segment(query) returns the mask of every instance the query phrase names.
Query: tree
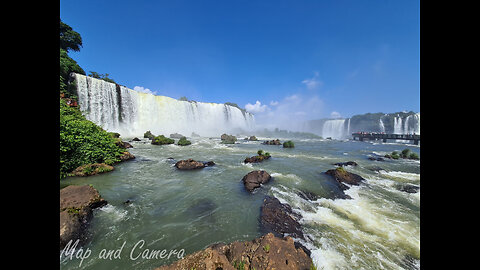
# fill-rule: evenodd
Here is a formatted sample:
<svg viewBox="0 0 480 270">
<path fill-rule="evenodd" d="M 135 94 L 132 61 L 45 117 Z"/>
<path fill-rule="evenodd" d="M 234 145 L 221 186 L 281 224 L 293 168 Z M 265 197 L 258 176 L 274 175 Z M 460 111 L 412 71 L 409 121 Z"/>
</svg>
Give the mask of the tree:
<svg viewBox="0 0 480 270">
<path fill-rule="evenodd" d="M 76 51 L 80 51 L 80 47 L 82 47 L 82 39 L 79 33 L 75 31 L 68 25 L 64 23 L 63 23 L 60 18 L 60 48 L 68 52 L 70 50 Z"/>
</svg>

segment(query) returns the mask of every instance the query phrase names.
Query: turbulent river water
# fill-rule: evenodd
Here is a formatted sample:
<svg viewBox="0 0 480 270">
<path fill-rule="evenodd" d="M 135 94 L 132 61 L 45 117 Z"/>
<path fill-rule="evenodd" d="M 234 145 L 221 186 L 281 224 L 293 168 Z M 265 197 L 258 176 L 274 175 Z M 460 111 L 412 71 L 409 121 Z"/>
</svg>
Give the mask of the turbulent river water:
<svg viewBox="0 0 480 270">
<path fill-rule="evenodd" d="M 183 249 L 186 255 L 204 248 L 213 243 L 251 240 L 261 235 L 259 224 L 260 208 L 265 195 L 273 195 L 283 203 L 289 203 L 294 211 L 302 215 L 301 223 L 307 240 L 301 242 L 312 251 L 311 256 L 318 269 L 418 269 L 420 260 L 420 192 L 410 193 L 399 190 L 402 185 L 420 186 L 420 161 L 406 160 L 369 161 L 368 156 L 380 156 L 407 148 L 420 155 L 420 147 L 408 144 L 310 139 L 294 139 L 295 148 L 289 149 L 276 145 L 261 145 L 262 138 L 257 142 L 238 140 L 236 145 L 223 145 L 219 138 L 189 138 L 193 144 L 189 146 L 166 145 L 162 146 L 151 145 L 147 139 L 131 143 L 134 147 L 128 150 L 137 158 L 115 166 L 114 172 L 84 178 L 70 177 L 61 181 L 61 186 L 92 184 L 108 202 L 107 206 L 94 210 L 94 216 L 89 231 L 89 240 L 82 248 L 91 250 L 91 255 L 83 260 L 74 257 L 60 256 L 61 269 L 151 269 L 178 260 L 175 254 L 168 259 L 143 258 L 141 253 L 155 250 L 178 251 Z M 345 192 L 353 199 L 333 199 L 336 190 L 331 178 L 323 172 L 336 167 L 332 163 L 354 161 L 358 163 L 357 167 L 347 166 L 346 170 L 359 175 L 367 180 L 363 185 L 353 186 Z M 274 179 L 251 194 L 245 191 L 241 179 L 248 172 L 259 169 L 266 170 Z M 201 161 L 215 161 L 215 166 L 193 171 L 179 171 L 173 166 L 175 162 L 168 158 L 178 160 L 191 158 Z M 271 154 L 273 158 L 257 164 L 242 164 L 245 158 L 256 154 L 259 148 Z M 318 200 L 308 201 L 297 194 L 301 191 L 308 191 L 319 195 Z M 100 253 L 119 250 L 116 258 L 99 258 Z"/>
</svg>

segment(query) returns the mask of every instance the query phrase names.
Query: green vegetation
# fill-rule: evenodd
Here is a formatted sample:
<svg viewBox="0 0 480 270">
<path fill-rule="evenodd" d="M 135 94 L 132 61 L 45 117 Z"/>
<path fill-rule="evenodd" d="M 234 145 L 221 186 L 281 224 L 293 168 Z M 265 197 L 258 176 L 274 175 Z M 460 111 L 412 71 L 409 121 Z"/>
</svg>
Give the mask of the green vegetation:
<svg viewBox="0 0 480 270">
<path fill-rule="evenodd" d="M 181 137 L 177 144 L 181 146 L 183 146 L 190 145 L 191 143 L 191 141 L 187 140 L 186 137 L 182 137 L 182 139 Z"/>
<path fill-rule="evenodd" d="M 119 158 L 122 154 L 124 150 L 115 144 L 115 139 L 109 133 L 85 118 L 78 109 L 68 106 L 64 100 L 60 98 L 60 178 L 64 177 L 73 170 L 82 165 L 94 163 L 105 163 L 110 165 L 116 162 L 120 162 Z"/>
<path fill-rule="evenodd" d="M 313 264 L 313 261 L 310 267 L 310 270 L 317 270 L 316 266 Z"/>
<path fill-rule="evenodd" d="M 147 138 L 152 139 L 156 136 L 152 134 L 151 131 L 146 131 L 144 134 L 144 138 Z"/>
<path fill-rule="evenodd" d="M 221 137 L 221 143 L 226 144 L 236 144 L 234 143 L 238 140 L 237 139 L 235 136 L 226 134 L 222 134 Z"/>
<path fill-rule="evenodd" d="M 114 80 L 108 77 L 109 76 L 108 72 L 107 74 L 100 74 L 96 72 L 92 71 L 88 71 L 90 72 L 88 76 L 98 79 L 99 79 L 112 83 L 117 83 Z"/>
<path fill-rule="evenodd" d="M 168 138 L 163 135 L 160 135 L 153 138 L 151 144 L 155 145 L 159 145 L 174 144 L 175 141 L 172 139 Z"/>
<path fill-rule="evenodd" d="M 294 148 L 294 144 L 293 142 L 289 140 L 289 141 L 284 142 L 283 144 L 283 148 Z"/>
<path fill-rule="evenodd" d="M 240 270 L 245 270 L 245 263 L 242 261 L 238 262 L 237 260 L 235 261 L 234 261 L 233 265 L 235 269 Z"/>
<path fill-rule="evenodd" d="M 420 159 L 418 154 L 414 152 L 413 152 L 409 149 L 404 149 L 400 154 L 396 151 L 394 151 L 390 154 L 386 154 L 384 157 L 392 159 L 400 159 L 398 158 L 409 159 L 418 160 Z"/>
<path fill-rule="evenodd" d="M 267 152 L 263 155 L 266 157 L 271 157 L 270 153 L 268 152 Z"/>
<path fill-rule="evenodd" d="M 270 246 L 271 245 L 267 244 L 263 247 L 264 251 L 269 252 L 270 248 Z"/>
<path fill-rule="evenodd" d="M 258 150 L 257 153 L 260 157 L 261 156 L 263 155 L 263 150 Z"/>
</svg>

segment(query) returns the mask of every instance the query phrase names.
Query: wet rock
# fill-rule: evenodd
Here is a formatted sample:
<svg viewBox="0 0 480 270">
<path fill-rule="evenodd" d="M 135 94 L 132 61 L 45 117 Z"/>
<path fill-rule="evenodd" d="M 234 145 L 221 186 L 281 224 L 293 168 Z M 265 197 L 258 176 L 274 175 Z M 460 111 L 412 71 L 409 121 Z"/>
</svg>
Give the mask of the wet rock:
<svg viewBox="0 0 480 270">
<path fill-rule="evenodd" d="M 369 160 L 376 161 L 382 161 L 386 160 L 382 157 L 373 157 L 372 156 L 368 157 Z"/>
<path fill-rule="evenodd" d="M 404 184 L 406 185 L 401 185 L 398 189 L 401 191 L 409 193 L 417 193 L 421 187 L 408 184 Z"/>
<path fill-rule="evenodd" d="M 204 162 L 196 161 L 192 159 L 188 159 L 186 160 L 181 160 L 175 163 L 175 167 L 181 170 L 190 170 L 199 169 L 215 165 L 216 164 L 212 161 Z"/>
<path fill-rule="evenodd" d="M 268 269 L 283 269 L 287 270 L 294 269 L 311 269 L 313 263 L 311 258 L 306 254 L 302 248 L 297 248 L 294 243 L 291 237 L 282 238 L 274 236 L 272 232 L 251 241 L 239 242 L 235 242 L 228 244 L 219 243 L 210 246 L 203 250 L 193 253 L 178 261 L 172 264 L 156 268 L 156 270 L 190 269 L 203 270 L 214 270 L 255 269 L 259 270 Z"/>
<path fill-rule="evenodd" d="M 353 161 L 350 161 L 346 162 L 335 163 L 332 165 L 341 166 L 355 166 L 359 165 L 355 162 Z"/>
<path fill-rule="evenodd" d="M 131 140 L 133 141 L 142 141 L 138 138 L 136 137 Z"/>
<path fill-rule="evenodd" d="M 107 203 L 100 195 L 96 189 L 88 185 L 80 186 L 75 186 L 71 185 L 60 190 L 60 250 L 72 239 L 74 243 L 77 239 L 83 242 L 86 238 L 86 231 L 90 221 L 93 216 L 91 211 L 94 209 L 106 205 Z"/>
<path fill-rule="evenodd" d="M 268 155 L 256 155 L 258 156 L 247 157 L 244 161 L 245 165 L 247 163 L 258 163 L 268 159 L 272 156 Z"/>
<path fill-rule="evenodd" d="M 342 183 L 345 183 L 351 185 L 359 185 L 362 181 L 366 180 L 360 176 L 356 174 L 351 173 L 347 171 L 342 167 L 339 167 L 335 169 L 331 169 L 326 172 L 326 174 L 332 176 L 339 183 L 342 190 L 348 189 L 348 186 L 347 186 Z"/>
<path fill-rule="evenodd" d="M 213 212 L 217 207 L 217 206 L 212 200 L 207 198 L 202 198 L 204 199 L 199 199 L 193 202 L 187 210 L 187 212 L 190 216 L 197 217 L 206 216 L 212 214 Z"/>
<path fill-rule="evenodd" d="M 235 136 L 226 134 L 222 134 L 221 137 L 222 143 L 227 144 L 236 144 L 234 143 L 238 140 L 237 139 Z"/>
<path fill-rule="evenodd" d="M 302 231 L 301 230 L 301 226 L 298 221 L 298 220 L 302 219 L 300 215 L 293 212 L 291 208 L 288 204 L 283 204 L 276 198 L 270 196 L 266 196 L 261 207 L 261 227 L 262 231 L 268 232 L 272 232 L 278 236 L 284 236 L 288 235 L 296 238 L 305 239 Z"/>
<path fill-rule="evenodd" d="M 271 180 L 271 176 L 265 171 L 261 170 L 258 170 L 250 172 L 242 178 L 242 180 L 247 191 L 251 192 L 256 188 L 260 187 L 261 184 L 264 184 Z"/>
<path fill-rule="evenodd" d="M 314 193 L 307 191 L 300 191 L 295 194 L 299 195 L 302 198 L 306 200 L 310 200 L 311 201 L 316 200 L 320 197 Z"/>
<path fill-rule="evenodd" d="M 265 141 L 261 144 L 270 145 L 282 145 L 282 144 L 279 139 L 274 139 L 276 140 L 267 141 Z"/>
</svg>

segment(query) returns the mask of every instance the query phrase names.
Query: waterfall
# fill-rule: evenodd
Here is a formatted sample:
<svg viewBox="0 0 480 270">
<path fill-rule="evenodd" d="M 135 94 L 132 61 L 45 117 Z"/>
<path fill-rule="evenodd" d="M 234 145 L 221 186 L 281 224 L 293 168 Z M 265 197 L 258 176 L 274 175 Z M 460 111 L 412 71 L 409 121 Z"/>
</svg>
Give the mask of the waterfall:
<svg viewBox="0 0 480 270">
<path fill-rule="evenodd" d="M 385 132 L 385 127 L 381 117 L 380 116 L 379 122 L 380 132 Z"/>
<path fill-rule="evenodd" d="M 243 131 L 247 132 L 253 129 L 255 124 L 254 116 L 235 107 L 223 104 L 196 102 L 181 101 L 165 96 L 157 96 L 150 94 L 138 92 L 123 86 L 75 73 L 75 79 L 77 83 L 77 89 L 78 101 L 80 109 L 87 119 L 95 123 L 108 131 L 117 132 L 126 137 L 141 136 L 148 130 L 157 135 L 163 134 L 167 136 L 172 133 L 180 133 L 187 136 L 194 132 L 203 136 L 218 136 L 223 133 L 233 133 Z"/>
<path fill-rule="evenodd" d="M 322 138 L 326 138 L 330 137 L 334 139 L 344 139 L 345 137 L 345 119 L 336 119 L 334 120 L 328 120 L 324 122 L 322 130 Z"/>
<path fill-rule="evenodd" d="M 392 133 L 397 134 L 404 134 L 403 131 L 402 118 L 399 116 L 395 117 L 394 118 L 394 132 Z"/>
</svg>

